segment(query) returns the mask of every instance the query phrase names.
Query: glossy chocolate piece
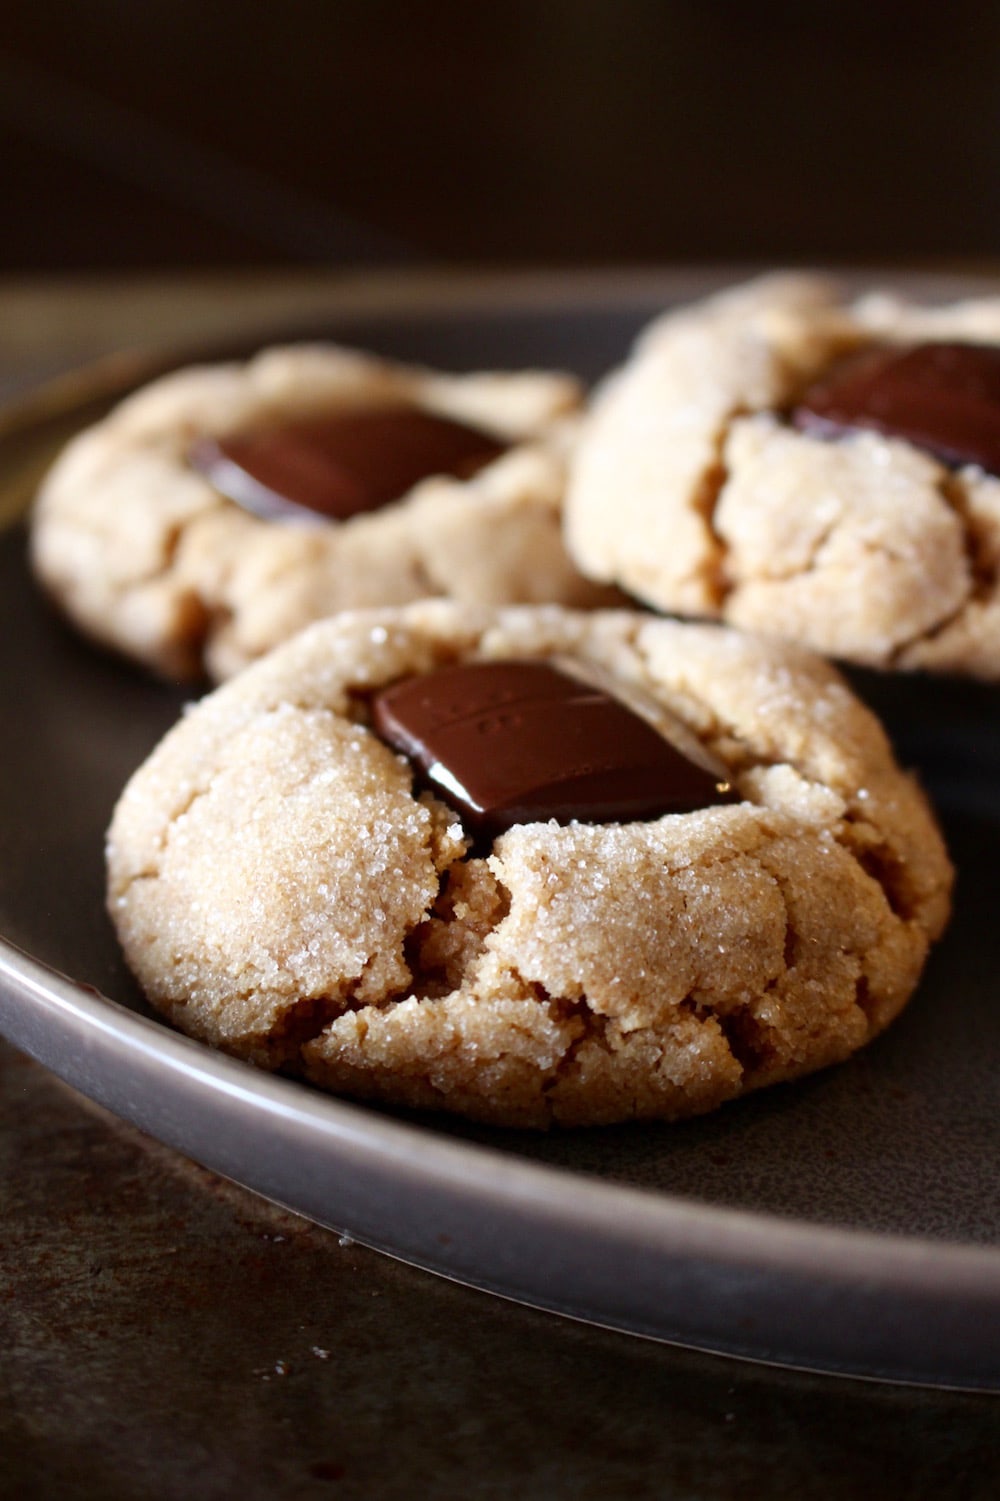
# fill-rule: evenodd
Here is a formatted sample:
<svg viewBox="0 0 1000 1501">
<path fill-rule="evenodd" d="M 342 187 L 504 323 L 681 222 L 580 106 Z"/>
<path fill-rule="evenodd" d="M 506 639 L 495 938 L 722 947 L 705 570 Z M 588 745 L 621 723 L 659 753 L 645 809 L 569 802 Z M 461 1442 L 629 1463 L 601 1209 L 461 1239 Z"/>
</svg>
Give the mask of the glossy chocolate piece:
<svg viewBox="0 0 1000 1501">
<path fill-rule="evenodd" d="M 796 428 L 823 437 L 836 437 L 860 428 L 907 440 L 949 465 L 976 464 L 994 474 L 1000 474 L 1000 347 L 954 342 L 934 342 L 905 347 L 876 346 L 841 362 L 806 392 L 791 416 Z"/>
<path fill-rule="evenodd" d="M 411 760 L 421 781 L 459 813 L 468 829 L 479 837 L 492 837 L 518 823 L 542 821 L 601 823 L 647 820 L 734 800 L 728 785 L 679 750 L 649 722 L 610 694 L 543 661 L 500 660 L 465 664 L 402 680 L 379 693 L 372 702 L 375 732 Z"/>
<path fill-rule="evenodd" d="M 340 521 L 377 509 L 401 497 L 420 480 L 436 474 L 467 478 L 503 453 L 506 445 L 480 430 L 409 405 L 339 411 L 316 417 L 263 426 L 223 438 L 204 437 L 193 443 L 188 459 L 218 490 L 256 515 L 270 520 L 315 513 Z"/>
</svg>

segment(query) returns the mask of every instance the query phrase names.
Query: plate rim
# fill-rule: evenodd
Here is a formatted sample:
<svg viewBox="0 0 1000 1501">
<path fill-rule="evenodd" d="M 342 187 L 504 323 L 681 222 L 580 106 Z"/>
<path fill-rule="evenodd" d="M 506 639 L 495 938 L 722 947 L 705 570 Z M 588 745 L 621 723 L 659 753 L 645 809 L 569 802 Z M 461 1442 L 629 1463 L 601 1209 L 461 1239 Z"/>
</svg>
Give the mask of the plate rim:
<svg viewBox="0 0 1000 1501">
<path fill-rule="evenodd" d="M 517 1157 L 478 1142 L 462 1141 L 267 1073 L 206 1047 L 66 976 L 0 937 L 0 1034 L 89 1098 L 202 1165 L 299 1214 L 419 1268 L 515 1301 L 596 1325 L 754 1362 L 834 1375 L 969 1391 L 1000 1391 L 1000 1249 L 808 1222 L 771 1213 L 709 1204 Z M 276 1160 L 267 1168 L 228 1156 L 227 1133 L 238 1129 L 248 1108 Z M 331 1210 L 326 1174 L 332 1174 L 343 1211 Z M 288 1171 L 298 1153 L 297 1178 Z"/>
<path fill-rule="evenodd" d="M 702 1203 L 670 1192 L 608 1181 L 568 1166 L 526 1160 L 479 1142 L 464 1141 L 265 1073 L 218 1053 L 74 980 L 0 936 L 0 1032 L 78 1090 L 216 1171 L 381 1250 L 441 1275 L 591 1322 L 745 1358 L 841 1374 L 981 1390 L 1000 1388 L 1000 1247 L 826 1224 L 767 1211 Z M 402 1250 L 370 1225 L 346 1224 L 269 1192 L 193 1145 L 181 1125 L 170 1135 L 155 1126 L 149 1101 L 127 1098 L 127 1078 L 94 1090 L 93 1051 L 111 1059 L 151 1060 L 205 1102 L 252 1100 L 253 1107 L 344 1156 L 353 1148 L 397 1180 L 406 1175 L 489 1216 L 516 1214 L 543 1237 L 599 1229 L 601 1244 L 684 1260 L 699 1256 L 717 1278 L 806 1278 L 830 1305 L 875 1308 L 880 1298 L 894 1299 L 895 1317 L 931 1315 L 926 1351 L 910 1340 L 907 1357 L 833 1356 L 796 1347 L 793 1320 L 769 1358 L 758 1335 L 689 1333 L 640 1326 L 635 1318 L 581 1311 L 540 1290 L 492 1280 L 463 1265 L 442 1242 L 438 1250 L 420 1243 Z M 358 305 L 350 278 L 315 316 L 393 319 L 498 311 L 513 306 L 537 311 L 642 303 L 655 287 L 677 289 L 686 273 L 679 268 L 668 274 L 580 273 L 561 279 L 558 300 L 547 277 L 485 273 L 453 287 L 433 283 L 431 293 L 407 303 L 404 277 L 392 279 L 396 294 L 387 305 Z M 0 408 L 0 449 L 70 415 L 83 395 L 120 396 L 161 364 L 192 358 L 192 345 L 175 349 L 97 358 L 55 379 L 39 383 Z M 909 284 L 975 291 L 1000 287 L 1000 276 L 882 271 L 882 279 L 902 289 Z M 83 1046 L 71 1059 L 52 1056 L 71 1033 Z M 246 326 L 231 343 L 270 336 L 268 328 Z M 699 273 L 720 285 L 732 279 L 725 267 Z M 855 267 L 832 272 L 845 281 L 865 274 Z M 387 286 L 386 277 L 363 277 L 370 290 Z"/>
<path fill-rule="evenodd" d="M 0 979 L 20 990 L 23 996 L 76 1019 L 87 1029 L 144 1054 L 163 1055 L 172 1069 L 226 1095 L 264 1100 L 269 1111 L 294 1117 L 346 1141 L 362 1136 L 388 1158 L 425 1168 L 429 1154 L 443 1179 L 463 1178 L 465 1167 L 486 1158 L 502 1180 L 523 1176 L 542 1200 L 561 1199 L 566 1179 L 574 1184 L 574 1201 L 582 1184 L 586 1197 L 602 1209 L 619 1211 L 622 1198 L 654 1228 L 658 1218 L 679 1219 L 709 1249 L 728 1230 L 785 1243 L 774 1265 L 797 1264 L 810 1252 L 811 1264 L 842 1273 L 844 1250 L 859 1250 L 868 1258 L 863 1277 L 891 1271 L 893 1281 L 902 1266 L 913 1274 L 913 1286 L 921 1286 L 928 1263 L 943 1259 L 960 1271 L 986 1271 L 1000 1300 L 1000 1246 L 954 1242 L 930 1237 L 831 1225 L 771 1212 L 704 1203 L 662 1190 L 604 1180 L 599 1175 L 520 1157 L 487 1144 L 448 1137 L 415 1121 L 394 1117 L 358 1101 L 313 1089 L 302 1081 L 264 1071 L 176 1031 L 164 1020 L 148 1017 L 61 972 L 0 936 Z M 0 1010 L 0 1031 L 9 1018 Z"/>
</svg>

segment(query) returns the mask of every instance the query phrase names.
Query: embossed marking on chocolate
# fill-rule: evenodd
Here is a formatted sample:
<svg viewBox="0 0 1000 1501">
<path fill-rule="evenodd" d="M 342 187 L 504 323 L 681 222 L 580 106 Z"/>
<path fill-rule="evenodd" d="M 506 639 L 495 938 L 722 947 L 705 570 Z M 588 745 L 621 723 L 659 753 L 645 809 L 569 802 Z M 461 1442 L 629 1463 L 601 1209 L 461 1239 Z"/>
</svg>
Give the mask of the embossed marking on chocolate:
<svg viewBox="0 0 1000 1501">
<path fill-rule="evenodd" d="M 383 690 L 372 700 L 375 732 L 412 761 L 421 780 L 460 814 L 471 831 L 490 838 L 518 823 L 542 821 L 601 823 L 647 820 L 735 800 L 729 786 L 681 752 L 650 723 L 607 692 L 540 660 L 500 660 L 468 663 L 405 679 Z"/>
</svg>

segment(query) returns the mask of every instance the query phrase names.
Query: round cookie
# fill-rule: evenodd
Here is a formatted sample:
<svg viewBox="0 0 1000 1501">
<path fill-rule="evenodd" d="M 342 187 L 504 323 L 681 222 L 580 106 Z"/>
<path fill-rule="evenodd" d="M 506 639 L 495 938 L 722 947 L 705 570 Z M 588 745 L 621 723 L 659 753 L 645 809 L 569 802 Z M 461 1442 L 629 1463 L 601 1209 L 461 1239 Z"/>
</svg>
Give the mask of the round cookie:
<svg viewBox="0 0 1000 1501">
<path fill-rule="evenodd" d="M 401 610 L 350 613 L 315 625 L 199 703 L 167 736 L 123 792 L 108 833 L 109 909 L 129 963 L 152 1002 L 183 1030 L 257 1065 L 296 1073 L 335 1092 L 524 1127 L 672 1118 L 704 1112 L 744 1092 L 842 1060 L 887 1025 L 904 1005 L 948 916 L 951 866 L 923 794 L 896 766 L 882 729 L 827 663 L 794 646 L 630 612 L 573 612 L 556 607 L 480 608 L 430 600 Z M 608 764 L 574 741 L 580 713 L 605 715 L 609 684 L 616 712 L 632 703 L 709 787 L 664 813 L 623 822 L 559 822 L 539 816 L 563 776 L 552 742 L 565 742 L 566 771 L 606 787 Z M 511 767 L 512 727 L 537 736 L 550 706 L 501 690 L 469 720 L 454 678 L 464 664 L 527 664 L 585 678 L 576 707 L 551 709 L 543 793 L 533 800 L 487 788 L 480 801 L 500 824 L 468 815 L 469 785 Z M 385 743 L 386 726 L 408 715 L 413 742 L 428 736 L 423 759 Z M 470 724 L 490 748 L 478 753 L 447 738 Z M 424 689 L 422 729 L 398 695 Z M 535 821 L 509 822 L 519 800 L 535 807 Z"/>
<path fill-rule="evenodd" d="M 566 555 L 560 532 L 569 415 L 579 404 L 579 386 L 568 376 L 536 372 L 451 376 L 390 363 L 336 346 L 272 348 L 246 363 L 182 370 L 146 387 L 69 445 L 42 486 L 33 518 L 32 553 L 36 574 L 70 617 L 90 635 L 171 677 L 226 677 L 310 622 L 342 608 L 403 603 L 434 594 L 490 603 L 554 601 L 582 606 L 607 601 L 607 593 L 582 579 Z M 336 521 L 297 507 L 267 506 L 257 515 L 223 494 L 217 482 L 225 461 L 196 467 L 206 445 L 244 443 L 248 434 L 307 433 L 312 450 L 283 457 L 302 480 L 326 461 L 308 425 L 335 422 L 368 424 L 361 461 L 383 466 L 393 458 L 399 434 L 377 430 L 377 423 L 398 425 L 435 424 L 485 440 L 486 459 L 469 478 L 434 471 L 415 484 L 403 473 L 396 501 Z M 403 432 L 411 447 L 427 435 Z"/>
<path fill-rule="evenodd" d="M 926 309 L 879 293 L 845 304 L 831 285 L 813 276 L 787 275 L 762 279 L 660 318 L 642 336 L 630 361 L 599 390 L 575 454 L 566 505 L 567 543 L 582 569 L 595 579 L 612 580 L 661 610 L 724 620 L 744 628 L 781 635 L 846 660 L 880 668 L 937 670 L 1000 678 L 1000 480 L 983 462 L 1000 468 L 1000 297 Z M 811 409 L 823 384 L 874 355 L 888 367 L 864 394 L 869 406 L 859 416 L 857 379 L 848 421 L 831 421 Z M 985 445 L 967 441 L 977 426 L 995 434 Z M 901 356 L 906 355 L 907 390 L 900 390 Z"/>
</svg>

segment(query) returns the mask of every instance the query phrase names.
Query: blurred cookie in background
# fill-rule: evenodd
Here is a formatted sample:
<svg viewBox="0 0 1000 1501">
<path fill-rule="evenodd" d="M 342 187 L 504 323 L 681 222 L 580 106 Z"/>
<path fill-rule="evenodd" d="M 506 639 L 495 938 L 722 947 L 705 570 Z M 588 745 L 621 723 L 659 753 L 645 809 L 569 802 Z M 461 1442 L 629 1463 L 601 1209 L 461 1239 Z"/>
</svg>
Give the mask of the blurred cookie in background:
<svg viewBox="0 0 1000 1501">
<path fill-rule="evenodd" d="M 576 562 L 594 579 L 613 581 L 659 610 L 711 618 L 797 640 L 834 657 L 881 669 L 927 669 L 996 679 L 1000 670 L 1000 297 L 928 308 L 877 292 L 848 303 L 825 279 L 781 274 L 748 284 L 663 316 L 642 334 L 630 359 L 599 391 L 576 451 L 567 504 L 567 537 Z"/>
<path fill-rule="evenodd" d="M 585 581 L 571 564 L 560 536 L 566 457 L 581 393 L 573 377 L 543 372 L 448 375 L 388 362 L 334 345 L 271 348 L 248 362 L 180 370 L 141 390 L 68 446 L 42 485 L 33 517 L 32 556 L 37 576 L 68 616 L 87 634 L 170 677 L 228 676 L 311 621 L 344 608 L 402 603 L 434 595 L 487 603 L 555 601 L 580 607 L 608 601 L 608 591 Z"/>
</svg>

